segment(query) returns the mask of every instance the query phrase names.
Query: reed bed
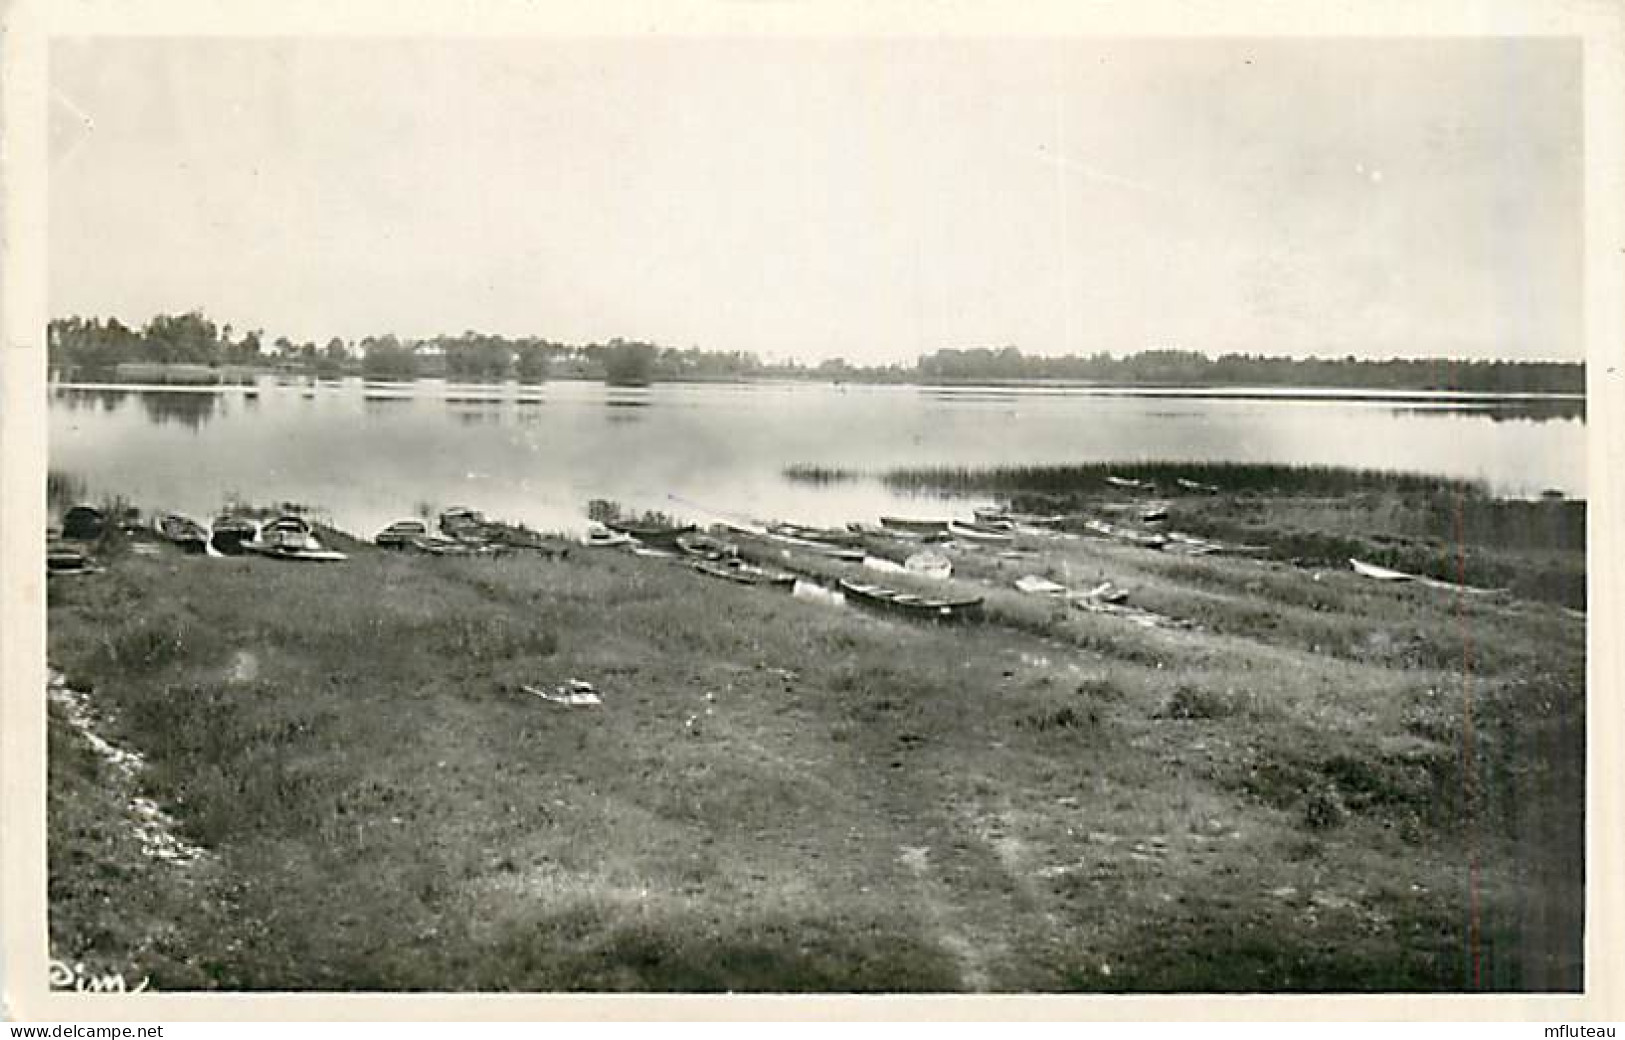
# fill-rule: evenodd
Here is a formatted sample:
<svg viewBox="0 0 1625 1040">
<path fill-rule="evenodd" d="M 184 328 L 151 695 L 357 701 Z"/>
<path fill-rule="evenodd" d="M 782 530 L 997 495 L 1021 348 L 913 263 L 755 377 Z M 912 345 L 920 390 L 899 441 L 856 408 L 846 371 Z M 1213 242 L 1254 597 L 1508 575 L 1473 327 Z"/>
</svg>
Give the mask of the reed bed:
<svg viewBox="0 0 1625 1040">
<path fill-rule="evenodd" d="M 1159 494 L 1176 494 L 1186 491 L 1177 483 L 1180 479 L 1212 486 L 1227 494 L 1259 494 L 1315 497 L 1377 492 L 1410 495 L 1445 493 L 1478 498 L 1489 494 L 1482 482 L 1403 471 L 1354 469 L 1334 466 L 1156 460 L 978 467 L 956 466 L 905 467 L 888 470 L 880 476 L 885 485 L 898 491 L 976 495 L 1021 493 L 1090 494 L 1110 489 L 1108 476 L 1150 483 Z"/>
<path fill-rule="evenodd" d="M 853 482 L 863 479 L 865 474 L 859 471 L 847 468 L 806 463 L 794 463 L 784 468 L 782 472 L 786 479 L 798 483 L 817 485 L 829 485 Z"/>
</svg>

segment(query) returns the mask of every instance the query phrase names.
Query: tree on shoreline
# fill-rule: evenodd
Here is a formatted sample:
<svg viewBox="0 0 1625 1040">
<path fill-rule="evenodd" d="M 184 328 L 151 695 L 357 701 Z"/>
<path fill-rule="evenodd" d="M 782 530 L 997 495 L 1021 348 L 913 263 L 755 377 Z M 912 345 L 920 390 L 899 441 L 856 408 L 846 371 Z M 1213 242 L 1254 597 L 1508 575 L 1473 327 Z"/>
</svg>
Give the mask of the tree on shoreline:
<svg viewBox="0 0 1625 1040">
<path fill-rule="evenodd" d="M 606 382 L 612 385 L 635 386 L 647 385 L 653 380 L 658 350 L 654 345 L 642 342 L 631 342 L 614 339 L 601 353 Z"/>
</svg>

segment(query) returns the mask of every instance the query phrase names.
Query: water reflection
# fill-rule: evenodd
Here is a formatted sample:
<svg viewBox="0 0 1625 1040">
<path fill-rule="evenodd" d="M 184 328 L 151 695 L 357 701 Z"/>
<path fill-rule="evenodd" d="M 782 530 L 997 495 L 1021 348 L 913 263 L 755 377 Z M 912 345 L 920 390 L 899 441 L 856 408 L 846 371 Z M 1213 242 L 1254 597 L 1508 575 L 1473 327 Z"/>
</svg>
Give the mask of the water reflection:
<svg viewBox="0 0 1625 1040">
<path fill-rule="evenodd" d="M 981 389 L 979 390 L 934 390 L 927 395 L 933 401 L 955 404 L 976 403 L 1014 404 L 1019 396 L 1011 391 Z"/>
<path fill-rule="evenodd" d="M 214 418 L 220 406 L 220 394 L 210 392 L 162 391 L 145 391 L 140 396 L 141 403 L 149 418 L 160 424 L 176 423 L 195 431 Z"/>
<path fill-rule="evenodd" d="M 120 388 L 106 387 L 58 387 L 55 391 L 55 399 L 75 411 L 82 409 L 99 409 L 104 412 L 112 412 L 131 395 L 132 391 Z"/>
<path fill-rule="evenodd" d="M 1542 399 L 1502 402 L 1474 402 L 1458 404 L 1454 403 L 1425 407 L 1412 406 L 1393 408 L 1394 414 L 1486 418 L 1495 423 L 1518 422 L 1583 421 L 1586 416 L 1585 400 L 1581 399 Z"/>
<path fill-rule="evenodd" d="M 606 389 L 604 404 L 611 408 L 636 408 L 647 407 L 653 403 L 652 393 L 649 388 L 627 388 L 611 387 Z"/>
</svg>

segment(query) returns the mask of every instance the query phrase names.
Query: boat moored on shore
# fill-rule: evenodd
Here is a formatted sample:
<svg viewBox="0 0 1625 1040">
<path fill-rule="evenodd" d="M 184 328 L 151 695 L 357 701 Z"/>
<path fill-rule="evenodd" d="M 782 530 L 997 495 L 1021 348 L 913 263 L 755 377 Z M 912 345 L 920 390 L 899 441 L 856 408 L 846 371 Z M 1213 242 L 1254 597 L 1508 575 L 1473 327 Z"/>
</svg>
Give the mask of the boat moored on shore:
<svg viewBox="0 0 1625 1040">
<path fill-rule="evenodd" d="M 206 553 L 210 539 L 210 531 L 199 522 L 181 514 L 165 513 L 154 518 L 153 525 L 155 531 L 163 538 L 179 547 L 185 552 L 200 554 Z"/>
<path fill-rule="evenodd" d="M 840 579 L 838 586 L 848 600 L 877 610 L 901 615 L 918 620 L 939 621 L 955 621 L 966 620 L 979 615 L 983 601 L 981 596 L 954 598 L 924 596 L 853 579 Z"/>
<path fill-rule="evenodd" d="M 242 543 L 242 548 L 255 554 L 281 559 L 321 562 L 340 561 L 347 559 L 346 554 L 326 549 L 317 539 L 309 522 L 296 515 L 285 515 L 261 526 L 259 535 L 255 540 Z"/>
<path fill-rule="evenodd" d="M 255 540 L 259 534 L 259 523 L 248 516 L 225 515 L 215 519 L 210 531 L 209 544 L 214 551 L 227 556 L 243 555 L 246 551 L 243 547 L 244 543 Z"/>
</svg>

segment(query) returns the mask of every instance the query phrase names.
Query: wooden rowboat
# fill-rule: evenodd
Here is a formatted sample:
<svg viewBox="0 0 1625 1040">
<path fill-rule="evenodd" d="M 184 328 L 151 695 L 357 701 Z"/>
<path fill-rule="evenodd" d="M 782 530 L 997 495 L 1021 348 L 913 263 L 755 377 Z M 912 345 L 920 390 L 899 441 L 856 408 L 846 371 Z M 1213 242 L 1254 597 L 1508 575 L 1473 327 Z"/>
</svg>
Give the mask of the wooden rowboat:
<svg viewBox="0 0 1625 1040">
<path fill-rule="evenodd" d="M 734 558 L 717 561 L 696 560 L 692 565 L 697 572 L 745 585 L 788 589 L 793 588 L 797 580 L 795 575 L 788 572 L 768 569 L 748 564 Z"/>
<path fill-rule="evenodd" d="M 865 556 L 865 550 L 848 545 L 840 545 L 821 540 L 811 540 L 774 530 L 777 525 L 766 527 L 737 524 L 723 524 L 726 528 L 740 534 L 776 541 L 814 554 L 848 562 L 860 562 Z"/>
<path fill-rule="evenodd" d="M 408 518 L 393 522 L 387 526 L 374 537 L 374 544 L 381 548 L 394 549 L 411 549 L 418 539 L 427 538 L 430 534 L 427 521 L 415 518 Z"/>
<path fill-rule="evenodd" d="M 1144 532 L 1098 520 L 1087 520 L 1083 526 L 1092 533 L 1149 548 L 1159 549 L 1169 541 L 1165 535 L 1155 532 Z"/>
<path fill-rule="evenodd" d="M 261 526 L 259 537 L 252 541 L 242 543 L 242 548 L 250 552 L 278 559 L 317 562 L 344 561 L 347 554 L 325 549 L 314 535 L 311 525 L 300 516 L 286 515 Z"/>
<path fill-rule="evenodd" d="M 895 531 L 918 535 L 948 535 L 952 521 L 892 517 L 883 515 L 879 520 L 882 527 Z"/>
<path fill-rule="evenodd" d="M 603 524 L 612 531 L 628 535 L 646 546 L 664 548 L 675 548 L 677 539 L 681 536 L 693 533 L 698 529 L 693 524 L 678 526 L 636 521 L 608 520 Z"/>
<path fill-rule="evenodd" d="M 684 554 L 701 560 L 714 562 L 738 557 L 738 546 L 702 533 L 692 533 L 678 536 L 674 539 L 676 548 Z"/>
<path fill-rule="evenodd" d="M 949 521 L 948 532 L 954 538 L 978 543 L 1007 544 L 1013 541 L 1013 536 L 1009 531 L 997 529 L 985 524 L 964 523 L 959 521 Z"/>
<path fill-rule="evenodd" d="M 981 597 L 951 598 L 923 596 L 886 587 L 842 578 L 839 587 L 848 600 L 871 608 L 920 620 L 941 621 L 965 620 L 979 614 L 983 601 Z"/>
<path fill-rule="evenodd" d="M 162 514 L 154 518 L 153 525 L 155 530 L 160 536 L 182 548 L 185 552 L 202 554 L 206 552 L 210 537 L 208 529 L 198 522 L 188 517 L 178 514 Z"/>
<path fill-rule="evenodd" d="M 853 532 L 826 528 L 817 528 L 791 522 L 774 522 L 766 525 L 766 530 L 771 534 L 803 541 L 850 548 L 861 546 L 861 538 Z"/>
</svg>

